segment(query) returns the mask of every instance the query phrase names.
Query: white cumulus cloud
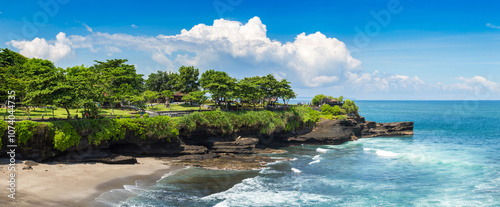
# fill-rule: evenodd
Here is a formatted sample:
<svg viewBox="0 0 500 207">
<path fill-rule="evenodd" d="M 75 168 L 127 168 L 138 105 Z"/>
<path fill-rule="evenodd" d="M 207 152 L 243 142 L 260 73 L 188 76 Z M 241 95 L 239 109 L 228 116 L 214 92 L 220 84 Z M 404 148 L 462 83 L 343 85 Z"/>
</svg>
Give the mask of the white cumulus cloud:
<svg viewBox="0 0 500 207">
<path fill-rule="evenodd" d="M 61 59 L 69 56 L 72 54 L 72 50 L 71 45 L 72 45 L 72 41 L 66 37 L 66 34 L 61 32 L 56 36 L 56 40 L 47 41 L 43 38 L 36 38 L 31 41 L 19 41 L 13 40 L 7 43 L 18 49 L 21 54 L 28 57 L 33 57 L 47 59 L 51 60 L 56 62 Z"/>
<path fill-rule="evenodd" d="M 96 32 L 85 36 L 72 35 L 66 45 L 67 53 L 71 52 L 71 48 L 87 48 L 92 51 L 119 52 L 125 48 L 148 52 L 154 61 L 166 67 L 173 67 L 185 64 L 194 65 L 199 67 L 224 63 L 224 61 L 236 61 L 242 64 L 253 65 L 257 67 L 264 67 L 268 64 L 272 64 L 277 68 L 281 68 L 281 71 L 268 71 L 274 73 L 280 72 L 289 74 L 288 76 L 301 82 L 303 86 L 314 87 L 335 84 L 340 80 L 345 79 L 346 71 L 352 72 L 360 70 L 361 62 L 351 56 L 344 43 L 334 38 L 327 37 L 319 32 L 308 34 L 303 33 L 296 36 L 295 41 L 283 43 L 267 37 L 267 28 L 261 21 L 259 17 L 253 17 L 245 24 L 240 22 L 221 19 L 215 20 L 213 25 L 198 24 L 188 30 L 184 29 L 178 35 L 140 36 L 134 36 L 126 34 L 113 34 Z M 47 41 L 38 38 L 31 41 L 11 41 L 12 45 L 20 50 L 22 54 L 33 57 L 44 57 L 55 61 L 65 56 L 61 55 L 55 56 L 49 56 L 47 51 L 53 50 Z M 32 49 L 25 49 L 35 45 Z M 44 50 L 36 52 L 30 50 Z M 90 32 L 90 27 L 86 26 Z"/>
<path fill-rule="evenodd" d="M 498 84 L 487 79 L 481 76 L 475 76 L 471 78 L 466 78 L 461 76 L 456 79 L 462 82 L 451 85 L 452 88 L 457 89 L 462 89 L 473 93 L 476 95 L 480 95 L 496 93 L 500 92 L 500 89 Z"/>
<path fill-rule="evenodd" d="M 59 33 L 54 40 L 46 40 L 42 38 L 36 38 L 30 41 L 10 41 L 9 44 L 18 49 L 21 54 L 30 57 L 46 58 L 55 61 L 71 56 L 77 50 L 87 49 L 95 54 L 101 52 L 108 55 L 125 51 L 140 51 L 150 56 L 151 60 L 164 67 L 168 70 L 174 70 L 181 65 L 193 65 L 201 69 L 216 69 L 239 73 L 245 70 L 260 70 L 253 75 L 262 75 L 266 73 L 273 73 L 280 79 L 285 77 L 297 87 L 305 88 L 328 87 L 341 90 L 348 88 L 352 91 L 361 91 L 365 93 L 408 94 L 420 93 L 424 94 L 437 93 L 456 93 L 460 91 L 470 93 L 487 90 L 499 94 L 498 84 L 480 76 L 469 78 L 460 77 L 455 84 L 438 84 L 426 83 L 418 77 L 399 74 L 387 74 L 376 71 L 372 73 L 364 72 L 361 66 L 361 62 L 353 57 L 343 42 L 333 37 L 328 37 L 320 32 L 310 34 L 302 33 L 297 35 L 293 41 L 283 43 L 279 41 L 270 39 L 267 35 L 267 28 L 258 17 L 253 17 L 246 23 L 222 19 L 214 20 L 213 25 L 198 24 L 189 29 L 184 29 L 177 35 L 137 36 L 120 33 L 112 34 L 92 31 L 90 27 L 86 26 L 91 33 L 85 36 L 77 35 L 72 35 L 68 37 L 63 33 Z"/>
</svg>

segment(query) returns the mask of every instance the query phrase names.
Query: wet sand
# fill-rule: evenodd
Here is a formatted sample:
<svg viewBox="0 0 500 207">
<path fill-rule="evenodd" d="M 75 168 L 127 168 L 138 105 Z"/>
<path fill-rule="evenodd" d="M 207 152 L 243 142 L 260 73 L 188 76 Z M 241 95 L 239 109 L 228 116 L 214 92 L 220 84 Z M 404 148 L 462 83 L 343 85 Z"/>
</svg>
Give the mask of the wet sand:
<svg viewBox="0 0 500 207">
<path fill-rule="evenodd" d="M 15 201 L 8 197 L 8 182 L 9 176 L 7 160 L 3 158 L 0 163 L 0 180 L 0 206 L 100 206 L 94 199 L 103 193 L 113 189 L 122 189 L 124 185 L 135 185 L 135 181 L 140 180 L 149 180 L 152 184 L 170 171 L 182 168 L 180 167 L 173 167 L 164 161 L 154 158 L 137 158 L 138 164 L 113 164 L 91 163 L 62 164 L 52 163 L 45 163 L 34 166 L 32 170 L 22 170 L 24 164 L 18 163 L 16 167 L 16 197 Z"/>
</svg>

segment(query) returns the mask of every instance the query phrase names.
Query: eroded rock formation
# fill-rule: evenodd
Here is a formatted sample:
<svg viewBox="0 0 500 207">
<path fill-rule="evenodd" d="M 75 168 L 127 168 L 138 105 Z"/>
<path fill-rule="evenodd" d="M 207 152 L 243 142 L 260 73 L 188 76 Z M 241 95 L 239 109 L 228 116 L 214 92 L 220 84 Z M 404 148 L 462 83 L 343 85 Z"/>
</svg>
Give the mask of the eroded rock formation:
<svg viewBox="0 0 500 207">
<path fill-rule="evenodd" d="M 144 156 L 175 157 L 184 161 L 195 161 L 221 158 L 236 155 L 252 156 L 259 153 L 274 152 L 266 149 L 274 147 L 303 144 L 341 144 L 345 142 L 365 137 L 390 136 L 413 135 L 413 122 L 376 123 L 371 121 L 365 121 L 363 117 L 352 117 L 346 120 L 323 120 L 315 125 L 302 125 L 297 129 L 289 131 L 279 131 L 269 135 L 262 135 L 258 129 L 240 129 L 236 133 L 223 137 L 209 133 L 212 129 L 196 129 L 194 133 L 180 135 L 170 140 L 152 137 L 145 139 L 135 136 L 135 132 L 127 131 L 125 139 L 114 141 L 103 142 L 97 146 L 91 145 L 87 140 L 88 134 L 82 133 L 82 139 L 78 146 L 68 148 L 64 153 L 53 148 L 52 140 L 48 140 L 48 131 L 42 127 L 35 133 L 35 137 L 22 146 L 18 148 L 19 158 L 40 161 L 95 162 L 122 164 L 131 164 L 136 163 L 135 156 Z"/>
</svg>

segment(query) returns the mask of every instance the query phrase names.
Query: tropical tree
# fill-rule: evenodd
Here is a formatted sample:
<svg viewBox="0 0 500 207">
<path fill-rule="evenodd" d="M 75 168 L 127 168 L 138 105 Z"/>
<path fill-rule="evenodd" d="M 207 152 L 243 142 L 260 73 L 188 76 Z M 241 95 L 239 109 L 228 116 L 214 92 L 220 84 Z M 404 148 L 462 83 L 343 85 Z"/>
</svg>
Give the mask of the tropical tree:
<svg viewBox="0 0 500 207">
<path fill-rule="evenodd" d="M 62 74 L 59 69 L 54 66 L 52 62 L 45 60 L 33 58 L 27 61 L 24 65 L 26 69 L 26 74 L 32 78 L 28 79 L 27 89 L 26 87 L 27 94 L 24 102 L 27 107 L 27 112 L 29 117 L 30 113 L 31 107 L 38 106 L 43 106 L 52 105 L 54 100 L 53 96 L 56 89 L 59 81 L 63 78 Z"/>
<path fill-rule="evenodd" d="M 21 106 L 23 105 L 23 101 L 27 91 L 27 87 L 28 83 L 31 78 L 27 72 L 25 64 L 29 59 L 15 52 L 8 49 L 0 49 L 0 80 L 2 84 L 0 84 L 0 98 L 7 101 L 7 91 L 14 90 L 16 93 L 16 97 L 20 98 Z"/>
<path fill-rule="evenodd" d="M 158 73 L 152 73 L 149 75 L 145 85 L 147 90 L 155 91 L 160 92 L 167 90 L 173 90 L 173 85 L 171 85 L 175 82 L 174 77 L 171 72 L 166 72 L 158 71 Z"/>
<path fill-rule="evenodd" d="M 151 109 L 153 106 L 152 104 L 154 100 L 157 104 L 158 103 L 158 99 L 160 96 L 160 94 L 158 92 L 154 91 L 146 90 L 148 91 L 143 92 L 143 96 L 147 102 L 148 102 L 152 105 L 150 105 Z"/>
<path fill-rule="evenodd" d="M 208 99 L 208 97 L 204 95 L 207 93 L 204 91 L 193 91 L 195 92 L 191 92 L 187 95 L 191 97 L 190 100 L 193 102 L 197 103 L 199 106 L 200 107 L 199 109 L 200 111 L 202 106 Z"/>
<path fill-rule="evenodd" d="M 144 89 L 142 75 L 136 73 L 135 65 L 124 64 L 129 60 L 123 59 L 115 59 L 113 60 L 107 60 L 106 62 L 98 61 L 91 68 L 99 73 L 99 81 L 104 90 L 104 99 L 111 103 L 113 113 L 114 115 L 114 106 L 118 103 L 123 104 L 122 102 L 126 97 L 130 98 L 131 96 L 138 95 Z"/>
<path fill-rule="evenodd" d="M 336 99 L 341 103 L 342 103 L 344 98 L 343 96 L 340 96 Z"/>
<path fill-rule="evenodd" d="M 296 98 L 296 96 L 295 92 L 291 89 L 290 82 L 289 83 L 286 79 L 282 79 L 278 84 L 276 95 L 280 98 L 283 99 L 284 105 L 287 105 L 290 99 Z"/>
<path fill-rule="evenodd" d="M 144 102 L 144 96 L 139 93 L 138 90 L 134 89 L 130 84 L 126 84 L 127 83 L 120 85 L 120 86 L 114 96 L 117 99 L 113 100 L 122 103 L 123 101 L 128 102 L 128 106 L 131 106 L 129 105 L 135 101 L 133 99 L 137 97 L 141 97 L 143 102 Z"/>
<path fill-rule="evenodd" d="M 176 90 L 182 92 L 187 93 L 200 90 L 199 89 L 199 85 L 200 85 L 198 81 L 199 75 L 199 70 L 194 68 L 193 66 L 181 66 L 179 69 L 179 74 L 176 78 L 175 87 Z"/>
<path fill-rule="evenodd" d="M 260 86 L 260 77 L 256 76 L 254 77 L 246 77 L 238 81 L 239 91 L 239 98 L 244 101 L 247 101 L 253 104 L 254 111 L 256 108 L 256 103 L 263 97 L 262 92 Z"/>
<path fill-rule="evenodd" d="M 73 107 L 78 101 L 78 95 L 73 83 L 69 80 L 66 74 L 63 74 L 63 70 L 59 69 L 57 76 L 59 76 L 57 80 L 58 80 L 55 86 L 51 89 L 52 91 L 50 95 L 51 96 L 53 100 L 52 101 L 54 105 L 64 108 L 66 110 L 68 118 L 69 119 L 71 115 L 70 116 L 69 108 Z"/>
<path fill-rule="evenodd" d="M 104 96 L 104 89 L 103 85 L 98 77 L 98 72 L 90 68 L 86 67 L 82 65 L 83 66 L 78 66 L 67 68 L 65 72 L 66 72 L 67 80 L 73 85 L 74 91 L 76 94 L 76 99 L 77 113 L 79 107 L 83 106 L 84 110 L 84 114 L 88 113 L 91 108 L 93 109 L 97 102 L 102 104 Z"/>
<path fill-rule="evenodd" d="M 192 105 L 192 104 L 195 100 L 195 99 L 192 95 L 191 93 L 184 95 L 182 98 L 183 101 L 191 103 L 189 104 Z"/>
<path fill-rule="evenodd" d="M 169 90 L 165 90 L 161 92 L 161 97 L 164 97 L 165 99 L 165 105 L 167 105 L 167 103 L 170 103 L 170 99 L 173 98 L 173 92 Z"/>
<path fill-rule="evenodd" d="M 280 86 L 279 82 L 278 82 L 272 74 L 268 74 L 267 76 L 264 76 L 260 78 L 260 82 L 259 82 L 263 97 L 262 98 L 269 100 L 276 97 L 277 99 L 278 95 L 278 90 Z"/>
<path fill-rule="evenodd" d="M 319 94 L 315 96 L 314 97 L 311 102 L 312 102 L 313 105 L 318 106 L 324 98 L 327 98 L 327 96 L 322 94 Z"/>
<path fill-rule="evenodd" d="M 128 101 L 138 108 L 142 111 L 144 111 L 146 109 L 146 105 L 144 99 L 146 98 L 142 95 L 133 95 L 128 97 Z"/>
<path fill-rule="evenodd" d="M 223 99 L 226 103 L 226 108 L 228 110 L 229 98 L 234 97 L 234 89 L 236 85 L 236 79 L 231 77 L 225 72 L 218 71 L 212 70 L 208 70 L 203 73 L 200 80 L 200 85 L 206 90 L 208 90 L 212 97 L 217 101 L 219 105 Z"/>
</svg>

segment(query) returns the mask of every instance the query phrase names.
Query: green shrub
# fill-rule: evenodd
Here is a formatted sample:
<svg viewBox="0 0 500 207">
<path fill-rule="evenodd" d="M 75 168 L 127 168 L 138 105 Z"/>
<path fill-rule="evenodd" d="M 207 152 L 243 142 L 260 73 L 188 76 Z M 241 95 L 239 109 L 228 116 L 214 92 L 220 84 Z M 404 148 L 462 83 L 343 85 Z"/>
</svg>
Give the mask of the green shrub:
<svg viewBox="0 0 500 207">
<path fill-rule="evenodd" d="M 125 115 L 122 117 L 127 118 L 131 118 L 131 115 Z"/>
<path fill-rule="evenodd" d="M 39 123 L 28 120 L 25 121 L 17 122 L 15 126 L 16 130 L 16 134 L 18 135 L 18 139 L 19 143 L 26 144 L 28 140 L 32 138 L 37 129 L 37 128 L 39 125 Z"/>
<path fill-rule="evenodd" d="M 346 112 L 343 108 L 342 110 L 338 105 L 336 105 L 333 107 L 327 104 L 325 104 L 321 106 L 321 110 L 323 114 L 328 115 L 335 116 L 339 115 L 346 114 Z"/>
<path fill-rule="evenodd" d="M 170 138 L 179 135 L 179 132 L 177 123 L 173 122 L 169 116 L 156 116 L 151 118 L 145 119 L 145 130 L 146 134 L 160 138 L 167 138 L 170 142 Z M 143 139 L 147 138 L 144 135 Z"/>
<path fill-rule="evenodd" d="M 325 104 L 321 106 L 321 112 L 324 114 L 329 115 L 333 115 L 333 107 L 329 106 L 331 105 Z"/>
<path fill-rule="evenodd" d="M 303 122 L 306 123 L 316 123 L 316 122 L 320 121 L 320 117 L 321 113 L 320 112 L 315 110 L 310 107 L 304 106 L 300 107 L 294 107 L 299 110 L 300 110 L 303 118 Z"/>
<path fill-rule="evenodd" d="M 315 96 L 314 96 L 311 102 L 312 102 L 313 105 L 318 106 L 324 98 L 327 98 L 327 96 L 323 94 L 319 94 Z"/>
<path fill-rule="evenodd" d="M 106 119 L 98 119 L 94 122 L 92 122 L 92 133 L 88 136 L 89 142 L 95 144 L 93 145 L 98 145 L 103 141 L 112 140 L 110 139 L 118 140 L 123 139 L 125 136 L 126 130 L 118 124 L 114 124 L 116 123 L 114 120 L 123 120 L 124 119 L 108 119 L 104 118 Z"/>
<path fill-rule="evenodd" d="M 149 114 L 147 113 L 146 113 L 142 116 L 145 118 L 149 118 Z"/>
<path fill-rule="evenodd" d="M 54 139 L 54 148 L 60 150 L 58 151 L 63 151 L 70 147 L 78 145 L 80 141 L 81 137 L 70 123 L 63 121 L 58 121 L 50 123 L 49 127 L 50 128 L 54 128 L 55 130 Z"/>
<path fill-rule="evenodd" d="M 359 107 L 356 105 L 354 101 L 347 99 L 344 103 L 342 107 L 348 114 L 351 114 L 358 115 L 359 111 Z"/>
<path fill-rule="evenodd" d="M 135 135 L 141 136 L 142 139 L 146 139 L 144 125 L 144 120 L 142 119 L 115 119 L 117 120 L 113 120 L 116 124 L 118 128 L 120 128 L 120 134 L 118 134 L 116 139 L 123 139 L 125 135 L 126 129 L 130 130 L 135 132 Z M 123 133 L 122 135 L 121 133 L 122 131 Z"/>
<path fill-rule="evenodd" d="M 237 132 L 238 130 L 246 128 L 257 129 L 264 134 L 271 134 L 277 131 L 283 130 L 287 131 L 298 128 L 302 122 L 307 122 L 306 117 L 309 114 L 308 107 L 295 107 L 287 110 L 278 112 L 266 111 L 248 111 L 226 112 L 219 111 L 201 112 L 196 112 L 179 118 L 175 118 L 174 121 L 179 124 L 179 129 L 186 131 L 188 133 L 194 130 L 198 127 L 205 127 L 217 130 L 217 133 L 221 133 L 223 135 L 231 134 Z"/>
<path fill-rule="evenodd" d="M 347 116 L 345 115 L 337 115 L 336 118 L 339 119 L 343 119 L 343 120 L 347 119 Z"/>
<path fill-rule="evenodd" d="M 2 121 L 0 121 L 0 148 L 1 150 L 3 145 L 2 140 L 2 138 L 5 133 L 5 132 L 8 128 L 9 125 L 8 122 Z"/>
</svg>

